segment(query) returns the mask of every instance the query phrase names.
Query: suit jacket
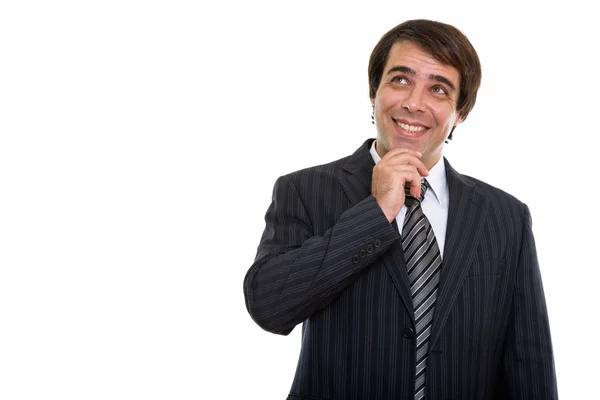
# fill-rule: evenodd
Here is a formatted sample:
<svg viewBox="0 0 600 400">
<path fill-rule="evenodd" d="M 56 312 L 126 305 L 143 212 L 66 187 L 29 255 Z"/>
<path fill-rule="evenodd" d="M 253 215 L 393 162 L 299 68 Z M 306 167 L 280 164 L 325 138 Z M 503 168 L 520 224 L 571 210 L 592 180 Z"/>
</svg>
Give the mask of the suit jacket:
<svg viewBox="0 0 600 400">
<path fill-rule="evenodd" d="M 266 225 L 255 260 L 243 281 L 247 310 L 258 325 L 270 332 L 286 335 L 298 324 L 303 323 L 301 353 L 288 400 L 414 399 L 415 351 L 415 328 L 412 301 L 399 232 L 395 222 L 390 225 L 371 193 L 371 179 L 374 163 L 369 152 L 371 139 L 365 142 L 353 155 L 328 164 L 302 170 L 279 178 L 275 185 L 271 204 L 266 214 Z M 426 384 L 426 399 L 557 399 L 557 393 L 549 325 L 528 207 L 509 194 L 473 178 L 459 174 L 445 160 L 450 198 L 446 238 L 440 283 L 430 340 Z"/>
</svg>

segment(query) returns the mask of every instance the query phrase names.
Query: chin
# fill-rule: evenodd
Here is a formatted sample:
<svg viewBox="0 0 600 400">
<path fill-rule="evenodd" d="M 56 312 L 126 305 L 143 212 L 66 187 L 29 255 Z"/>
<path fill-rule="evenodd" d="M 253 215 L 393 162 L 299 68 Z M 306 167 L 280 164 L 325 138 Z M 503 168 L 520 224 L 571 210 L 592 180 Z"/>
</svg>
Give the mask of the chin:
<svg viewBox="0 0 600 400">
<path fill-rule="evenodd" d="M 392 148 L 405 148 L 414 149 L 412 150 L 420 151 L 418 144 L 413 142 L 414 141 L 399 139 L 395 141 L 391 147 Z"/>
</svg>

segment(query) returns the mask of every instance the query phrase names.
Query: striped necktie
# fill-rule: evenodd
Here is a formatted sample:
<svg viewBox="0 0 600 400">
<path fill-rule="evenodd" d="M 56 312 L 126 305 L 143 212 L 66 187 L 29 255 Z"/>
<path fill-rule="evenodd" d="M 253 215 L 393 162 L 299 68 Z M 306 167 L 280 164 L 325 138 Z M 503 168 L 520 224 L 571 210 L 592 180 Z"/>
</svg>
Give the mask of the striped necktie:
<svg viewBox="0 0 600 400">
<path fill-rule="evenodd" d="M 409 192 L 409 186 L 405 187 L 406 197 L 407 213 L 405 217 L 402 233 L 402 245 L 407 266 L 415 318 L 416 332 L 416 364 L 415 387 L 415 400 L 422 399 L 425 394 L 425 384 L 426 368 L 429 345 L 429 339 L 433 318 L 442 262 L 441 256 L 432 226 L 424 214 L 421 206 L 421 202 L 429 185 L 425 179 L 421 186 L 421 199 L 415 199 Z"/>
</svg>

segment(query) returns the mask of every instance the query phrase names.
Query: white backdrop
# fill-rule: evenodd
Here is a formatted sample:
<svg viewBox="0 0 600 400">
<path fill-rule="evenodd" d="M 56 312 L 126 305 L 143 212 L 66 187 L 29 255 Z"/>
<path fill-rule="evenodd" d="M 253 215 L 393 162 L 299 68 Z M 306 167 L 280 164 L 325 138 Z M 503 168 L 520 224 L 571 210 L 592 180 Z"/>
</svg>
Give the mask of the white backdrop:
<svg viewBox="0 0 600 400">
<path fill-rule="evenodd" d="M 451 23 L 466 33 L 479 53 L 483 67 L 483 81 L 476 107 L 444 152 L 456 169 L 509 191 L 527 203 L 531 210 L 553 333 L 559 389 L 562 399 L 593 398 L 598 374 L 598 259 L 596 253 L 600 220 L 597 204 L 598 169 L 598 23 L 587 1 L 494 3 L 454 1 L 392 2 L 305 1 L 301 2 L 233 1 L 207 5 L 194 1 L 2 1 L 0 10 L 0 399 L 284 399 L 292 382 L 300 344 L 299 327 L 286 338 L 266 333 L 253 323 L 243 306 L 242 279 L 253 260 L 275 178 L 290 171 L 347 156 L 375 132 L 371 124 L 366 71 L 371 48 L 388 29 L 409 18 L 429 18 Z"/>
</svg>

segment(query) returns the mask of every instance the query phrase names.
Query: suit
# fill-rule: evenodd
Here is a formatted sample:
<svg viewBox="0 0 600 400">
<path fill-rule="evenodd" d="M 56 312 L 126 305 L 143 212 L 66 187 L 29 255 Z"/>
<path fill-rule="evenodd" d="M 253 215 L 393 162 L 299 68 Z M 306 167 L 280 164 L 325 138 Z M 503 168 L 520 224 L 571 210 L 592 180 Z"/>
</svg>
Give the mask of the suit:
<svg viewBox="0 0 600 400">
<path fill-rule="evenodd" d="M 415 351 L 415 328 L 412 301 L 398 227 L 388 221 L 371 194 L 371 179 L 374 162 L 369 152 L 370 138 L 353 155 L 328 164 L 302 170 L 279 178 L 275 184 L 272 201 L 265 218 L 266 225 L 255 260 L 244 279 L 244 292 L 248 311 L 257 324 L 267 331 L 286 335 L 302 322 L 302 348 L 288 400 L 414 399 Z M 436 400 L 447 399 L 557 399 L 557 393 L 548 317 L 527 206 L 508 194 L 476 179 L 458 174 L 444 158 L 450 199 L 445 248 L 435 313 L 430 339 L 426 384 L 426 399 Z"/>
</svg>

